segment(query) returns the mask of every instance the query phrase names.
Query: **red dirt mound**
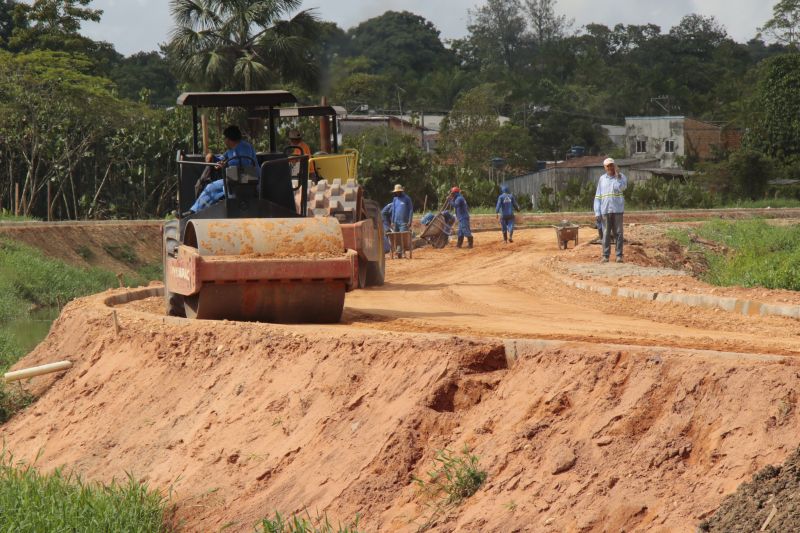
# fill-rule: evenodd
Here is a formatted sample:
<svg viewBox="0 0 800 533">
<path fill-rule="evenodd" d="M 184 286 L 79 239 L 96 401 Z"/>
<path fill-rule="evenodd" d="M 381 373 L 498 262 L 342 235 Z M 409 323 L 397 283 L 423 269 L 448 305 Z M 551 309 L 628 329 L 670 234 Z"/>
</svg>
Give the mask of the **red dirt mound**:
<svg viewBox="0 0 800 533">
<path fill-rule="evenodd" d="M 93 479 L 107 481 L 128 471 L 162 488 L 174 487 L 178 513 L 190 531 L 251 531 L 255 521 L 274 512 L 325 511 L 334 519 L 348 520 L 358 515 L 367 531 L 414 531 L 433 516 L 429 503 L 416 487 L 412 476 L 424 477 L 439 449 L 471 447 L 489 476 L 485 486 L 460 506 L 444 509 L 430 522 L 435 531 L 687 531 L 715 510 L 724 496 L 764 465 L 781 461 L 796 446 L 798 417 L 793 398 L 799 368 L 795 359 L 654 348 L 617 348 L 558 342 L 473 340 L 455 337 L 356 330 L 343 326 L 322 327 L 196 322 L 159 317 L 128 307 L 116 308 L 122 330 L 116 335 L 108 303 L 119 291 L 72 302 L 54 325 L 49 338 L 17 366 L 25 366 L 65 358 L 77 364 L 61 378 L 39 378 L 40 400 L 3 428 L 3 439 L 17 458 L 35 460 L 46 470 L 63 464 Z"/>
</svg>

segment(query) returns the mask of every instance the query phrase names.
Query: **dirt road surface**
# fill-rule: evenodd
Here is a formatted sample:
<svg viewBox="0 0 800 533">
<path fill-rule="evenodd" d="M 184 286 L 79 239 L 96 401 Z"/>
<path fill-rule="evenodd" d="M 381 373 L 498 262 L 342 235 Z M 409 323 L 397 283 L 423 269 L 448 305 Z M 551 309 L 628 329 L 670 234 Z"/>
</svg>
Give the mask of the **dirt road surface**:
<svg viewBox="0 0 800 533">
<path fill-rule="evenodd" d="M 344 323 L 332 326 L 292 326 L 195 321 L 164 317 L 158 288 L 113 291 L 72 302 L 54 325 L 49 337 L 17 367 L 70 358 L 76 365 L 64 375 L 39 378 L 30 385 L 41 398 L 2 429 L 4 441 L 15 457 L 49 469 L 62 465 L 104 482 L 130 471 L 156 488 L 173 488 L 178 517 L 187 531 L 250 531 L 261 517 L 280 512 L 323 511 L 336 521 L 360 516 L 363 531 L 532 531 L 691 531 L 759 468 L 783 461 L 798 444 L 797 378 L 800 374 L 800 320 L 740 315 L 713 310 L 608 297 L 566 286 L 550 271 L 553 256 L 584 255 L 586 250 L 558 252 L 553 230 L 519 230 L 512 245 L 499 242 L 499 232 L 478 234 L 475 249 L 418 250 L 412 260 L 389 260 L 386 286 L 348 294 Z M 483 488 L 461 505 L 447 506 L 419 490 L 414 478 L 425 478 L 439 449 L 461 450 L 468 445 L 489 475 Z M 114 330 L 113 310 L 122 329 Z"/>
<path fill-rule="evenodd" d="M 653 345 L 778 354 L 800 354 L 800 322 L 788 319 L 734 316 L 712 310 L 690 309 L 677 305 L 634 302 L 589 293 L 560 284 L 549 269 L 547 259 L 559 255 L 570 255 L 573 251 L 559 252 L 552 229 L 518 231 L 514 244 L 502 243 L 499 232 L 479 234 L 475 249 L 419 250 L 412 260 L 389 260 L 388 285 L 376 290 L 348 293 L 345 318 L 353 326 L 405 331 L 434 332 L 483 336 L 552 339 L 648 346 Z M 614 264 L 608 268 L 613 276 Z"/>
</svg>

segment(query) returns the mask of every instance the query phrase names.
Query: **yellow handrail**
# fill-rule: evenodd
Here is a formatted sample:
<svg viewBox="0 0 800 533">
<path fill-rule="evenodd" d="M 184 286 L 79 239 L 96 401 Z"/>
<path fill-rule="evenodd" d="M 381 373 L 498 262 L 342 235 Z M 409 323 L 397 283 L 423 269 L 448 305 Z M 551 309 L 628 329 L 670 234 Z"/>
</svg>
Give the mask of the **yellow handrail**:
<svg viewBox="0 0 800 533">
<path fill-rule="evenodd" d="M 351 180 L 357 181 L 358 175 L 359 152 L 354 149 L 346 149 L 343 154 L 328 154 L 315 156 L 309 159 L 309 168 L 315 168 L 318 178 L 324 179 L 330 182 L 336 179 L 340 179 L 344 182 Z"/>
</svg>

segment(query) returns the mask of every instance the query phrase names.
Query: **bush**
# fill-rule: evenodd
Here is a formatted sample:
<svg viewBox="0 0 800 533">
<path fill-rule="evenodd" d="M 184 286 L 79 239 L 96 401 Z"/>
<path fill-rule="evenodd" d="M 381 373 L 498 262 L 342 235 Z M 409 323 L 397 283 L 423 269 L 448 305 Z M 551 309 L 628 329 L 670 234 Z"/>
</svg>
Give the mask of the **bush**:
<svg viewBox="0 0 800 533">
<path fill-rule="evenodd" d="M 642 209 L 673 208 L 683 209 L 698 208 L 712 208 L 715 204 L 713 195 L 693 180 L 667 179 L 660 177 L 654 177 L 647 181 L 629 185 L 626 191 L 626 199 L 631 207 Z"/>
<path fill-rule="evenodd" d="M 572 177 L 567 183 L 563 190 L 558 193 L 556 202 L 562 210 L 585 210 L 587 206 L 592 206 L 596 192 L 596 185 L 591 182 L 586 182 Z"/>
<path fill-rule="evenodd" d="M 374 127 L 366 130 L 357 136 L 347 139 L 345 147 L 358 149 L 361 159 L 359 165 L 359 179 L 365 190 L 366 197 L 376 200 L 383 205 L 391 201 L 392 191 L 395 184 L 402 184 L 414 202 L 415 208 L 421 209 L 426 194 L 432 200 L 436 192 L 431 182 L 431 157 L 421 149 L 419 139 L 398 132 L 387 127 Z"/>
<path fill-rule="evenodd" d="M 263 519 L 260 525 L 260 533 L 358 533 L 358 518 L 351 525 L 338 525 L 334 527 L 330 522 L 327 515 L 318 516 L 313 519 L 307 512 L 305 517 L 296 515 L 289 518 L 282 515 L 276 511 L 274 518 L 267 518 Z"/>
<path fill-rule="evenodd" d="M 764 198 L 768 188 L 768 183 L 775 175 L 775 163 L 764 155 L 754 151 L 744 149 L 734 153 L 725 161 L 718 163 L 708 163 L 701 166 L 701 178 L 709 190 L 719 196 L 726 202 L 744 199 L 756 200 Z"/>
<path fill-rule="evenodd" d="M 165 518 L 168 499 L 139 482 L 129 475 L 125 483 L 113 482 L 107 485 L 88 483 L 71 474 L 66 474 L 60 469 L 48 475 L 41 474 L 35 468 L 21 464 L 14 464 L 13 458 L 4 450 L 0 462 L 0 529 L 7 531 L 77 531 L 160 532 L 170 530 L 165 524 Z"/>
</svg>

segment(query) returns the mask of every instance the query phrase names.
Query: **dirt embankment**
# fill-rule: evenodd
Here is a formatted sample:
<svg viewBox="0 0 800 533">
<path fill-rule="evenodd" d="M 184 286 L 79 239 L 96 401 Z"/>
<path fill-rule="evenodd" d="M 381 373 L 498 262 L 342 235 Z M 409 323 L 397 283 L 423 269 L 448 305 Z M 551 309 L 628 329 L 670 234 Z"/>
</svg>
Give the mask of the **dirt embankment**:
<svg viewBox="0 0 800 533">
<path fill-rule="evenodd" d="M 358 515 L 367 531 L 414 531 L 432 516 L 431 504 L 417 490 L 412 477 L 426 475 L 437 449 L 471 447 L 488 473 L 486 485 L 462 506 L 444 510 L 431 527 L 436 531 L 688 531 L 714 511 L 724 497 L 764 465 L 780 462 L 797 444 L 796 378 L 800 369 L 797 359 L 643 347 L 618 348 L 574 342 L 507 341 L 323 327 L 194 322 L 158 317 L 129 306 L 116 308 L 122 329 L 117 336 L 105 299 L 119 291 L 71 302 L 44 343 L 19 364 L 26 366 L 65 357 L 77 364 L 62 377 L 39 380 L 40 400 L 2 429 L 6 445 L 18 459 L 34 460 L 46 470 L 63 464 L 99 481 L 131 473 L 161 488 L 174 487 L 178 513 L 190 531 L 215 531 L 228 524 L 231 531 L 250 531 L 254 522 L 274 511 L 324 510 L 334 519 L 348 520 Z"/>
<path fill-rule="evenodd" d="M 700 527 L 701 531 L 717 532 L 721 533 L 738 532 L 747 533 L 755 531 L 783 532 L 800 531 L 800 449 L 798 449 L 781 465 L 767 467 L 757 473 L 750 482 L 744 484 L 732 495 L 726 498 L 719 510 L 709 519 L 703 522 Z"/>
<path fill-rule="evenodd" d="M 0 238 L 6 237 L 41 250 L 46 256 L 55 258 L 76 266 L 85 267 L 96 267 L 117 273 L 131 273 L 146 266 L 160 264 L 161 260 L 161 222 L 157 221 L 152 222 L 121 221 L 117 222 L 87 223 L 8 223 L 0 224 Z"/>
</svg>

